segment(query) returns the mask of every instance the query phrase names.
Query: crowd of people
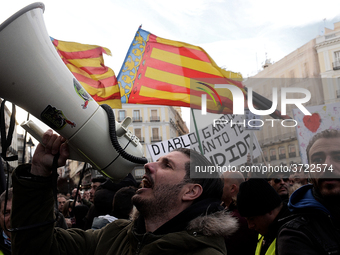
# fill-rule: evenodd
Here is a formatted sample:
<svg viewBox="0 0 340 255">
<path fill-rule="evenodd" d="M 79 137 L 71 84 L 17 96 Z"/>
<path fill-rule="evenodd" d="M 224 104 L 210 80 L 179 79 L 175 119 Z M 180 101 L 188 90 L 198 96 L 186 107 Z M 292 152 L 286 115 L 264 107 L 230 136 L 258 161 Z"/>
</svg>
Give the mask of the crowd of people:
<svg viewBox="0 0 340 255">
<path fill-rule="evenodd" d="M 112 183 L 109 179 L 104 176 L 92 178 L 90 188 L 79 189 L 75 187 L 72 191 L 70 195 L 58 193 L 57 197 L 58 205 L 58 217 L 60 217 L 57 226 L 65 229 L 72 228 L 79 228 L 85 230 L 92 228 L 93 229 L 98 229 L 117 219 L 130 219 L 133 207 L 131 199 L 137 189 L 138 184 L 130 173 L 125 179 L 117 184 Z"/>
<path fill-rule="evenodd" d="M 147 163 L 142 181 L 138 184 L 131 174 L 117 184 L 106 178 L 95 178 L 91 180 L 91 189 L 81 192 L 74 189 L 71 195 L 61 194 L 57 195 L 58 207 L 55 207 L 51 174 L 54 155 L 52 151 L 59 151 L 58 166 L 64 165 L 68 156 L 68 149 L 63 138 L 49 131 L 43 135 L 47 146 L 38 145 L 31 165 L 21 165 L 13 173 L 13 187 L 0 196 L 0 221 L 2 234 L 0 240 L 0 254 L 176 254 L 253 254 L 258 255 L 285 254 L 340 254 L 340 130 L 326 130 L 315 135 L 307 147 L 308 163 L 328 165 L 323 171 L 307 173 L 302 167 L 290 175 L 286 173 L 270 174 L 264 178 L 245 178 L 241 172 L 226 172 L 221 176 L 217 173 L 204 173 L 198 178 L 191 178 L 190 171 L 196 166 L 212 166 L 205 157 L 190 149 L 177 149 L 162 157 L 158 161 Z"/>
</svg>

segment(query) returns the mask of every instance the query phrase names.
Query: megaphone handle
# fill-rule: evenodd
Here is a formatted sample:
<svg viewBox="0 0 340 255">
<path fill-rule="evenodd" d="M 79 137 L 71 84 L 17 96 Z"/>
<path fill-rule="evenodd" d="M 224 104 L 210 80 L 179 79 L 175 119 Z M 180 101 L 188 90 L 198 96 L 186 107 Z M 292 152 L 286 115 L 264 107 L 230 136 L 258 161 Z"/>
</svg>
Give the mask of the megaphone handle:
<svg viewBox="0 0 340 255">
<path fill-rule="evenodd" d="M 44 145 L 42 142 L 42 138 L 45 131 L 44 131 L 35 123 L 31 120 L 30 120 L 23 122 L 21 125 L 21 127 L 31 134 L 38 142 Z M 90 163 L 79 153 L 78 153 L 76 149 L 74 148 L 69 144 L 69 154 L 70 152 L 69 159 L 70 159 L 82 162 L 86 162 Z"/>
<path fill-rule="evenodd" d="M 38 125 L 31 120 L 30 120 L 23 122 L 21 125 L 21 127 L 27 131 L 29 133 L 39 142 L 43 144 L 42 141 L 42 139 L 44 132 Z"/>
</svg>

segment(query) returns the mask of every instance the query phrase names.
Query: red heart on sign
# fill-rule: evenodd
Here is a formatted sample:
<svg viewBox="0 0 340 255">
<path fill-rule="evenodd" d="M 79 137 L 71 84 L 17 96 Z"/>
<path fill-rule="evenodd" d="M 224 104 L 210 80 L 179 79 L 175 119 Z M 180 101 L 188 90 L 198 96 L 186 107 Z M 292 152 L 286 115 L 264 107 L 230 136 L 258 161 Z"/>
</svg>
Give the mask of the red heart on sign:
<svg viewBox="0 0 340 255">
<path fill-rule="evenodd" d="M 306 128 L 308 128 L 311 132 L 315 133 L 319 127 L 321 122 L 321 119 L 319 114 L 318 113 L 314 113 L 310 116 L 304 116 L 303 118 L 303 122 Z"/>
</svg>

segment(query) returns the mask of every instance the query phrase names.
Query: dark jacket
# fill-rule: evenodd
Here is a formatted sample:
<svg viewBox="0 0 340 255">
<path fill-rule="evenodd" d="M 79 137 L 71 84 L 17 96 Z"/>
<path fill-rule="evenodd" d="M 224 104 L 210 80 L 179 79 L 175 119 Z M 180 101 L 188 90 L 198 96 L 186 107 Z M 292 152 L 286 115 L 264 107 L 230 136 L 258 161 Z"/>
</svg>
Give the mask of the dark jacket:
<svg viewBox="0 0 340 255">
<path fill-rule="evenodd" d="M 162 226 L 153 233 L 145 233 L 144 219 L 140 216 L 137 220 L 132 221 L 124 220 L 117 220 L 98 230 L 64 229 L 54 228 L 52 224 L 36 229 L 12 233 L 12 243 L 13 254 L 23 255 L 27 254 L 44 255 L 72 254 L 76 255 L 85 254 L 104 255 L 117 254 L 121 255 L 128 254 L 202 254 L 226 254 L 223 236 L 234 232 L 237 228 L 237 222 L 222 210 L 214 210 L 213 204 L 201 201 L 188 208 Z M 53 216 L 53 197 L 51 185 L 51 178 L 37 177 L 30 175 L 25 166 L 19 166 L 14 172 L 12 178 L 13 182 L 12 227 L 21 227 L 51 220 Z"/>
<path fill-rule="evenodd" d="M 277 254 L 281 255 L 288 254 L 340 254 L 340 217 L 338 213 L 333 213 L 324 205 L 324 201 L 322 199 L 313 188 L 313 185 L 305 185 L 294 192 L 291 196 L 288 205 L 293 214 L 291 217 L 290 221 L 283 226 L 280 231 L 277 242 Z"/>
<path fill-rule="evenodd" d="M 276 241 L 280 229 L 287 221 L 286 219 L 290 216 L 290 212 L 286 203 L 282 202 L 282 207 L 279 213 L 269 227 L 269 231 L 268 232 L 263 238 L 260 251 L 259 250 L 259 254 L 266 254 L 266 253 L 268 249 L 274 241 Z M 262 237 L 263 236 L 259 234 L 259 241 Z M 258 244 L 258 248 L 259 246 L 261 244 Z"/>
<path fill-rule="evenodd" d="M 254 230 L 248 229 L 248 224 L 246 219 L 240 215 L 235 204 L 231 203 L 229 207 L 225 210 L 233 217 L 238 220 L 239 226 L 238 230 L 233 234 L 227 237 L 225 237 L 225 241 L 228 255 L 240 255 L 238 254 L 247 255 L 254 255 L 258 239 L 258 233 Z"/>
</svg>

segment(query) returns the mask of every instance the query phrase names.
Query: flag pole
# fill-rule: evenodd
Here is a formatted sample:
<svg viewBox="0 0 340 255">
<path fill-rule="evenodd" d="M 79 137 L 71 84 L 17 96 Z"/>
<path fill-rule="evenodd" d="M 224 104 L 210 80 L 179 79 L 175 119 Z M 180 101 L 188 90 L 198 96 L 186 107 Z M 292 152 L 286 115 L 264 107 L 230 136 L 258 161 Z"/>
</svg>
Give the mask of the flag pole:
<svg viewBox="0 0 340 255">
<path fill-rule="evenodd" d="M 202 155 L 204 155 L 200 139 L 199 133 L 197 127 L 196 121 L 193 109 L 192 107 L 191 110 L 193 118 L 195 129 L 195 130 L 199 144 L 199 148 Z"/>
<path fill-rule="evenodd" d="M 25 130 L 24 137 L 23 153 L 22 158 L 22 164 L 23 164 L 27 163 L 25 162 L 26 148 L 27 131 L 28 130 Z M 29 120 L 29 116 L 30 116 L 28 112 L 27 114 L 27 121 Z M 29 161 L 28 163 L 30 163 Z"/>
</svg>

